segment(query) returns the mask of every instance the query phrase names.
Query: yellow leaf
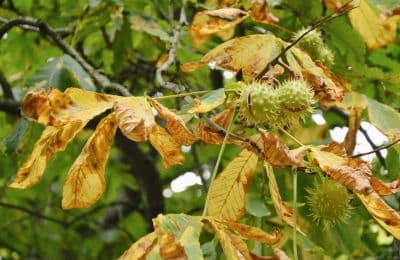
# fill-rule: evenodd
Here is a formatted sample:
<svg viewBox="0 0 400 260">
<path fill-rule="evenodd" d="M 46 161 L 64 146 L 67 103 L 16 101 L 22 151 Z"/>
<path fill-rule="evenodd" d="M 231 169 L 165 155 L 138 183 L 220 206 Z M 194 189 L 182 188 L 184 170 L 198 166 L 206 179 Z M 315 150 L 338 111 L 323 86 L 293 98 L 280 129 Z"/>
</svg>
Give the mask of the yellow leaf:
<svg viewBox="0 0 400 260">
<path fill-rule="evenodd" d="M 180 147 L 176 141 L 172 137 L 165 129 L 158 125 L 155 125 L 150 133 L 149 138 L 150 142 L 154 148 L 158 151 L 161 156 L 163 160 L 163 164 L 165 168 L 171 168 L 169 167 L 179 164 L 183 164 L 184 158 L 180 151 Z"/>
<path fill-rule="evenodd" d="M 72 141 L 76 134 L 84 127 L 87 122 L 76 120 L 61 126 L 47 126 L 43 132 L 39 140 L 35 144 L 32 152 L 25 163 L 21 167 L 17 173 L 15 178 L 9 186 L 13 188 L 27 188 L 39 182 L 43 175 L 48 162 L 57 151 L 62 151 L 67 147 L 68 143 Z"/>
<path fill-rule="evenodd" d="M 264 162 L 264 166 L 268 177 L 269 183 L 268 183 L 271 195 L 271 198 L 275 209 L 280 218 L 291 226 L 296 228 L 298 232 L 304 234 L 301 230 L 299 225 L 299 221 L 298 217 L 295 224 L 293 221 L 293 209 L 289 207 L 283 202 L 279 192 L 279 188 L 275 178 L 275 175 L 271 166 Z"/>
<path fill-rule="evenodd" d="M 270 34 L 266 35 L 250 35 L 236 38 L 223 43 L 207 53 L 200 61 L 184 64 L 181 67 L 184 72 L 191 72 L 211 62 L 215 62 L 215 65 L 231 71 L 237 71 L 242 70 L 244 76 L 253 78 L 261 72 L 267 64 L 280 54 L 283 48 L 283 41 Z"/>
<path fill-rule="evenodd" d="M 361 123 L 361 118 L 362 110 L 354 108 L 350 110 L 350 113 L 348 117 L 348 131 L 345 137 L 344 144 L 347 155 L 352 155 L 353 152 L 356 145 L 356 141 L 357 133 Z"/>
<path fill-rule="evenodd" d="M 268 12 L 269 7 L 267 1 L 262 1 L 261 3 L 258 1 L 254 1 L 251 10 L 250 15 L 251 13 L 251 18 L 255 21 L 267 24 L 271 24 L 276 23 L 280 20 L 272 14 L 273 13 Z"/>
<path fill-rule="evenodd" d="M 63 209 L 80 208 L 86 208 L 91 206 L 100 198 L 104 191 L 106 185 L 104 175 L 105 168 L 112 142 L 118 125 L 116 121 L 115 114 L 111 113 L 100 121 L 94 132 L 85 145 L 80 154 L 71 167 L 63 187 L 63 192 L 62 205 Z"/>
<path fill-rule="evenodd" d="M 224 9 L 210 10 L 202 11 L 197 13 L 194 17 L 191 25 L 189 29 L 189 33 L 192 43 L 195 48 L 200 48 L 204 43 L 210 39 L 212 34 L 219 34 L 222 32 L 226 32 L 221 36 L 226 40 L 227 30 L 232 31 L 234 27 L 248 17 L 248 13 L 236 8 L 222 8 Z M 234 36 L 231 33 L 230 36 Z"/>
<path fill-rule="evenodd" d="M 262 129 L 259 129 L 263 142 L 265 159 L 268 163 L 275 167 L 279 167 L 294 166 L 303 167 L 303 159 L 306 148 L 301 148 L 297 150 L 290 151 L 286 145 L 282 142 L 277 139 L 273 134 Z"/>
<path fill-rule="evenodd" d="M 125 97 L 115 102 L 114 108 L 120 129 L 123 134 L 128 138 L 136 142 L 145 141 L 148 137 L 152 129 L 155 125 L 154 117 L 150 106 L 147 101 L 146 97 Z"/>
<path fill-rule="evenodd" d="M 321 169 L 323 171 L 334 179 L 341 183 L 356 194 L 362 202 L 368 211 L 380 225 L 398 239 L 400 238 L 400 214 L 389 206 L 387 204 L 374 189 L 371 183 L 371 178 L 372 174 L 370 169 L 366 163 L 358 159 L 344 158 L 328 152 L 321 151 L 317 149 L 312 149 L 312 156 Z"/>
<path fill-rule="evenodd" d="M 157 239 L 157 235 L 155 232 L 151 232 L 137 241 L 127 250 L 124 253 L 119 259 L 120 260 L 129 260 L 144 259 L 153 247 L 155 242 Z"/>
<path fill-rule="evenodd" d="M 188 112 L 191 113 L 205 113 L 211 111 L 220 105 L 224 103 L 225 99 L 225 92 L 224 88 L 221 88 L 214 90 L 204 95 L 198 99 L 194 99 L 194 107 L 189 109 Z M 190 103 L 189 106 L 191 105 Z"/>
<path fill-rule="evenodd" d="M 24 114 L 33 119 L 45 125 L 62 125 L 74 120 L 88 121 L 97 115 L 112 107 L 114 101 L 118 99 L 118 96 L 108 95 L 99 93 L 91 92 L 76 88 L 69 88 L 63 93 L 56 89 L 51 89 L 48 93 L 44 91 L 34 92 L 29 92 L 24 101 L 22 107 Z"/>
<path fill-rule="evenodd" d="M 393 16 L 385 20 L 381 19 L 375 11 L 370 5 L 367 0 L 361 0 L 359 7 L 354 9 L 349 13 L 349 17 L 351 22 L 353 26 L 360 34 L 364 40 L 369 50 L 373 50 L 387 45 L 394 42 L 396 38 L 397 22 L 400 21 L 400 16 Z"/>
<path fill-rule="evenodd" d="M 207 215 L 214 216 L 221 219 L 232 221 L 236 221 L 240 220 L 245 212 L 245 199 L 246 193 L 252 181 L 253 175 L 256 169 L 258 159 L 256 154 L 246 150 L 243 150 L 237 157 L 232 160 L 213 182 L 210 188 L 208 196 L 210 197 L 209 201 L 209 205 L 207 209 Z"/>
<path fill-rule="evenodd" d="M 176 142 L 182 145 L 190 145 L 194 143 L 197 139 L 193 133 L 187 128 L 183 119 L 179 116 L 174 113 L 167 108 L 163 106 L 157 101 L 152 99 L 151 101 L 153 106 L 157 111 L 159 116 L 166 121 L 168 131 L 172 136 Z"/>
</svg>

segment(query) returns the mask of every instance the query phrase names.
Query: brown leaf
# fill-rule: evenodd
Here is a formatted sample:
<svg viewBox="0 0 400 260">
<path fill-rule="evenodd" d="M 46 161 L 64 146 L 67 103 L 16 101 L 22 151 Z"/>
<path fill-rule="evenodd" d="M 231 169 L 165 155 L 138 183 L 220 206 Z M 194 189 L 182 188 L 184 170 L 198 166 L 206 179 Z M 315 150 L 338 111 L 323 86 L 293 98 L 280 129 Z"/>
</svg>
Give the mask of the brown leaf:
<svg viewBox="0 0 400 260">
<path fill-rule="evenodd" d="M 256 155 L 249 151 L 243 150 L 239 155 L 230 162 L 212 183 L 208 194 L 209 198 L 209 202 L 207 210 L 207 215 L 214 216 L 221 219 L 231 221 L 236 221 L 240 220 L 245 212 L 245 201 L 246 193 L 252 181 L 253 175 L 256 169 L 258 159 Z"/>
<path fill-rule="evenodd" d="M 332 141 L 326 146 L 321 147 L 321 151 L 329 152 L 342 157 L 346 157 L 346 151 L 343 143 L 339 143 L 335 141 Z"/>
<path fill-rule="evenodd" d="M 263 142 L 264 149 L 265 159 L 268 163 L 275 167 L 282 167 L 291 166 L 302 167 L 304 166 L 303 161 L 304 154 L 307 149 L 306 148 L 302 148 L 296 151 L 290 151 L 284 143 L 278 140 L 275 136 L 268 132 L 260 128 L 259 131 L 261 135 Z"/>
<path fill-rule="evenodd" d="M 251 18 L 255 21 L 267 24 L 271 24 L 276 23 L 280 20 L 279 19 L 267 10 L 269 9 L 268 2 L 263 0 L 264 1 L 256 1 L 252 4 L 250 15 L 251 13 Z"/>
<path fill-rule="evenodd" d="M 296 47 L 292 47 L 290 51 L 287 52 L 286 57 L 289 63 L 290 67 L 303 77 L 313 88 L 315 93 L 315 97 L 319 100 L 322 107 L 324 108 L 328 108 L 332 106 L 337 102 L 339 102 L 343 99 L 344 95 L 345 86 L 345 82 L 337 76 L 330 72 L 325 66 L 318 62 L 314 62 L 309 55 L 305 52 Z"/>
<path fill-rule="evenodd" d="M 163 160 L 163 164 L 165 168 L 171 168 L 169 167 L 179 164 L 183 164 L 184 158 L 180 151 L 180 147 L 178 144 L 166 130 L 160 126 L 156 124 L 152 129 L 149 135 L 149 140 L 152 145 L 158 152 L 161 156 Z"/>
<path fill-rule="evenodd" d="M 205 122 L 196 125 L 193 127 L 193 131 L 196 137 L 202 141 L 208 144 L 219 144 L 223 143 L 224 135 L 220 133 Z M 233 111 L 233 109 L 228 109 L 221 112 L 212 118 L 211 119 L 213 122 L 225 129 L 227 128 L 229 124 L 229 120 L 231 119 Z"/>
<path fill-rule="evenodd" d="M 151 232 L 137 241 L 127 250 L 124 253 L 119 259 L 120 260 L 124 260 L 143 259 L 150 252 L 154 245 L 157 239 L 157 235 L 155 232 Z"/>
<path fill-rule="evenodd" d="M 167 108 L 163 106 L 158 102 L 153 99 L 151 101 L 153 106 L 157 111 L 159 116 L 166 121 L 168 131 L 177 143 L 188 146 L 194 143 L 197 139 L 195 135 L 187 128 L 183 119 Z"/>
<path fill-rule="evenodd" d="M 119 96 L 108 95 L 99 93 L 91 92 L 76 88 L 69 88 L 63 93 L 56 89 L 51 89 L 48 93 L 44 91 L 34 92 L 28 93 L 22 105 L 22 109 L 25 115 L 45 125 L 62 125 L 74 120 L 88 121 L 97 115 L 112 107 L 114 100 L 118 100 Z"/>
<path fill-rule="evenodd" d="M 210 10 L 202 11 L 197 13 L 194 17 L 191 25 L 189 29 L 189 33 L 192 43 L 195 48 L 200 48 L 204 43 L 210 39 L 212 34 L 216 34 L 225 40 L 226 40 L 233 36 L 234 27 L 248 17 L 248 13 L 236 8 L 222 8 L 224 9 Z"/>
<path fill-rule="evenodd" d="M 294 223 L 293 218 L 293 209 L 288 206 L 283 202 L 279 192 L 279 188 L 272 167 L 266 163 L 264 163 L 264 165 L 268 178 L 269 182 L 268 183 L 271 195 L 271 198 L 274 205 L 274 207 L 279 217 L 285 222 L 291 226 L 296 228 L 296 230 L 302 234 L 304 234 L 300 228 L 299 220 L 297 217 L 296 222 L 297 223 Z"/>
<path fill-rule="evenodd" d="M 62 205 L 63 209 L 80 208 L 87 208 L 94 204 L 103 195 L 106 185 L 104 175 L 106 163 L 107 163 L 108 157 L 118 124 L 117 125 L 115 114 L 111 113 L 100 121 L 91 137 L 89 139 L 70 169 L 63 187 L 63 192 Z"/>
<path fill-rule="evenodd" d="M 185 260 L 189 259 L 186 256 L 184 249 L 178 242 L 176 238 L 173 234 L 169 233 L 162 233 L 160 236 L 159 240 L 160 250 L 160 256 L 164 259 L 170 259 Z"/>
<path fill-rule="evenodd" d="M 128 138 L 136 142 L 145 141 L 148 137 L 153 128 L 156 124 L 154 118 L 151 108 L 147 101 L 146 97 L 126 97 L 121 99 L 114 103 L 114 108 L 121 132 Z"/>
<path fill-rule="evenodd" d="M 17 173 L 15 179 L 7 186 L 14 188 L 20 188 L 22 189 L 27 188 L 36 184 L 41 180 L 48 162 L 56 152 L 62 151 L 67 147 L 68 143 L 72 141 L 76 134 L 81 131 L 87 122 L 76 120 L 61 126 L 47 126 L 43 132 L 39 140 L 35 144 L 32 152 L 25 163 L 21 167 Z"/>
<path fill-rule="evenodd" d="M 350 112 L 348 119 L 348 131 L 344 140 L 345 148 L 347 155 L 352 155 L 353 152 L 356 145 L 356 141 L 357 133 L 361 123 L 361 118 L 362 110 L 356 109 L 352 109 Z"/>
<path fill-rule="evenodd" d="M 265 66 L 277 56 L 279 55 L 283 48 L 283 41 L 270 34 L 266 35 L 250 35 L 236 38 L 223 43 L 207 53 L 200 61 L 184 64 L 181 67 L 184 72 L 191 72 L 211 62 L 215 62 L 216 65 L 230 71 L 239 72 L 237 71 L 242 70 L 244 76 L 248 78 L 253 78 L 261 72 Z"/>
<path fill-rule="evenodd" d="M 376 192 L 381 196 L 385 196 L 395 194 L 399 192 L 400 192 L 400 179 L 398 179 L 394 181 L 389 183 L 385 183 L 378 179 L 374 177 L 372 177 L 371 180 L 371 184 L 375 192 Z"/>
</svg>

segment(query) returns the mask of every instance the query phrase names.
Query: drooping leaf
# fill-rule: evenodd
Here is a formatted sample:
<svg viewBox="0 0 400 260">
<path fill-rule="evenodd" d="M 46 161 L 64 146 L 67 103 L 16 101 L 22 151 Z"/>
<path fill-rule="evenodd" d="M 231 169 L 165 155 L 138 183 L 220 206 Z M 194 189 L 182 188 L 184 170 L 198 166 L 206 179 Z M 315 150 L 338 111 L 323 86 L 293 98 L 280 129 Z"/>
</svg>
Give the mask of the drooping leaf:
<svg viewBox="0 0 400 260">
<path fill-rule="evenodd" d="M 14 180 L 9 185 L 9 187 L 22 189 L 30 187 L 38 183 L 41 179 L 48 162 L 56 152 L 62 151 L 67 147 L 68 143 L 72 141 L 76 134 L 84 127 L 87 122 L 83 122 L 79 120 L 76 120 L 61 126 L 47 126 L 43 132 L 40 138 L 35 144 L 32 152 L 24 164 L 19 169 Z"/>
<path fill-rule="evenodd" d="M 217 177 L 211 185 L 208 196 L 209 196 L 209 202 L 207 210 L 207 215 L 214 216 L 218 218 L 230 221 L 236 221 L 240 220 L 245 212 L 245 201 L 246 193 L 251 183 L 258 161 L 257 155 L 244 149 L 237 157 L 233 159 Z"/>
<path fill-rule="evenodd" d="M 279 192 L 279 188 L 272 167 L 266 163 L 264 163 L 264 167 L 266 171 L 268 178 L 268 184 L 270 191 L 273 204 L 278 215 L 282 220 L 291 226 L 296 228 L 297 231 L 303 234 L 304 234 L 300 227 L 299 221 L 298 217 L 295 224 L 294 222 L 293 213 L 293 209 L 288 206 L 283 202 Z"/>
<path fill-rule="evenodd" d="M 166 42 L 171 42 L 172 40 L 168 33 L 164 30 L 155 22 L 151 20 L 145 18 L 139 15 L 133 14 L 132 13 L 130 23 L 131 21 L 131 28 L 137 31 L 143 31 L 150 35 L 155 36 Z"/>
<path fill-rule="evenodd" d="M 298 150 L 294 150 L 290 151 L 284 143 L 280 141 L 272 134 L 262 129 L 259 129 L 263 142 L 264 153 L 265 159 L 268 163 L 275 167 L 281 167 L 292 166 L 303 167 L 303 160 L 304 154 L 307 149 L 305 148 L 301 148 Z"/>
<path fill-rule="evenodd" d="M 348 119 L 348 131 L 345 137 L 345 141 L 344 142 L 347 155 L 352 155 L 353 152 L 356 145 L 356 141 L 357 133 L 361 123 L 361 116 L 362 110 L 360 110 L 355 108 L 350 110 L 350 113 Z"/>
<path fill-rule="evenodd" d="M 187 128 L 183 119 L 179 116 L 162 105 L 155 100 L 151 99 L 152 105 L 157 111 L 159 116 L 166 121 L 168 131 L 177 143 L 184 145 L 190 145 L 194 143 L 197 139 L 191 131 Z"/>
<path fill-rule="evenodd" d="M 126 260 L 141 259 L 144 257 L 146 257 L 149 252 L 153 247 L 154 244 L 157 239 L 157 235 L 156 232 L 151 232 L 137 241 L 127 250 L 124 253 L 119 259 L 122 260 Z"/>
<path fill-rule="evenodd" d="M 217 66 L 224 68 L 224 69 L 236 72 L 242 70 L 244 76 L 253 78 L 261 72 L 266 65 L 276 57 L 277 57 L 283 48 L 283 44 L 281 40 L 272 35 L 268 34 L 269 35 L 250 35 L 236 38 L 223 43 L 207 53 L 200 61 L 184 64 L 181 67 L 184 72 L 191 72 L 196 70 L 200 67 L 213 62 Z"/>
<path fill-rule="evenodd" d="M 155 125 L 149 134 L 149 140 L 153 147 L 158 151 L 161 156 L 163 160 L 163 164 L 165 168 L 169 168 L 172 166 L 183 163 L 184 159 L 183 155 L 181 153 L 180 146 L 170 134 L 162 127 L 158 125 Z"/>
<path fill-rule="evenodd" d="M 12 133 L 4 138 L 1 142 L 1 147 L 0 152 L 1 150 L 5 153 L 8 154 L 12 154 L 16 153 L 19 148 L 20 147 L 23 140 L 29 130 L 31 126 L 31 124 L 26 118 L 22 117 L 18 122 L 14 129 Z"/>
<path fill-rule="evenodd" d="M 210 39 L 213 34 L 217 34 L 217 35 L 224 40 L 227 40 L 233 36 L 234 32 L 234 27 L 248 17 L 247 13 L 239 9 L 233 8 L 225 8 L 221 9 L 201 11 L 201 12 L 196 13 L 189 29 L 189 33 L 191 40 L 192 44 L 195 48 L 199 48 L 206 42 Z"/>
<path fill-rule="evenodd" d="M 225 99 L 225 92 L 223 88 L 219 88 L 219 89 L 214 90 L 204 95 L 198 99 L 194 99 L 194 100 L 193 104 L 189 104 L 183 107 L 182 110 L 185 111 L 187 110 L 190 113 L 206 113 L 213 110 L 214 109 L 224 103 Z"/>
<path fill-rule="evenodd" d="M 369 98 L 368 103 L 368 109 L 369 121 L 376 127 L 390 138 L 395 140 L 394 136 L 400 135 L 400 113 L 391 107 Z"/>
<path fill-rule="evenodd" d="M 100 121 L 96 129 L 75 161 L 69 171 L 63 187 L 63 192 L 62 205 L 63 209 L 80 208 L 87 208 L 94 204 L 103 194 L 106 186 L 104 175 L 105 168 L 111 146 L 118 124 L 117 125 L 115 114 L 111 113 Z"/>
<path fill-rule="evenodd" d="M 150 133 L 155 125 L 154 117 L 150 106 L 146 98 L 147 97 L 128 97 L 117 100 L 115 103 L 114 107 L 120 130 L 126 137 L 133 141 L 138 142 L 147 140 Z"/>
<path fill-rule="evenodd" d="M 400 192 L 400 179 L 398 179 L 394 181 L 389 183 L 385 183 L 378 179 L 374 177 L 372 177 L 371 180 L 371 184 L 374 190 L 381 196 L 385 196 L 395 194 L 399 192 Z"/>
</svg>

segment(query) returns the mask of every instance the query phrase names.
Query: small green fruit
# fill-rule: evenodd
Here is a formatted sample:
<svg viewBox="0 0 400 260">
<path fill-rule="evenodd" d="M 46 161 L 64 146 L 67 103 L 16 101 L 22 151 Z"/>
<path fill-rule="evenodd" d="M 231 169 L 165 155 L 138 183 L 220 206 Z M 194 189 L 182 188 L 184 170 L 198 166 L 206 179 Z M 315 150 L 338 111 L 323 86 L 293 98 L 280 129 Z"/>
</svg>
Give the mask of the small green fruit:
<svg viewBox="0 0 400 260">
<path fill-rule="evenodd" d="M 309 194 L 307 198 L 307 203 L 310 209 L 312 218 L 318 223 L 322 223 L 325 229 L 329 228 L 334 225 L 341 222 L 346 222 L 350 215 L 352 208 L 350 204 L 352 197 L 348 192 L 346 188 L 340 184 L 330 179 L 326 179 L 321 182 L 315 182 L 313 189 L 306 189 Z"/>
</svg>

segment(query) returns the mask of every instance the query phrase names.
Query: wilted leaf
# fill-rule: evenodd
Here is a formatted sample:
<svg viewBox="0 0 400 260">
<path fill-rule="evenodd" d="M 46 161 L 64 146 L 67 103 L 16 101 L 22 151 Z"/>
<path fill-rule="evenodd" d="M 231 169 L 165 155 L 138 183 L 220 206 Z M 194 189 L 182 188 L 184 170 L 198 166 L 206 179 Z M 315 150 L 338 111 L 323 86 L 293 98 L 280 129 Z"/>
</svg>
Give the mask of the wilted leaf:
<svg viewBox="0 0 400 260">
<path fill-rule="evenodd" d="M 344 142 L 347 155 L 352 155 L 353 152 L 356 145 L 356 141 L 357 133 L 361 123 L 361 118 L 362 110 L 361 110 L 354 108 L 356 109 L 351 109 L 348 118 L 348 131 L 345 137 L 345 138 Z"/>
<path fill-rule="evenodd" d="M 268 12 L 269 6 L 268 7 L 268 3 L 266 0 L 264 1 L 254 1 L 253 5 L 252 5 L 250 14 L 252 19 L 255 21 L 260 22 L 267 24 L 277 23 L 280 20 L 272 14 L 273 13 Z"/>
<path fill-rule="evenodd" d="M 157 111 L 159 116 L 166 121 L 168 131 L 177 143 L 188 146 L 194 143 L 197 139 L 191 131 L 187 128 L 183 119 L 179 116 L 167 108 L 163 106 L 158 102 L 153 99 L 151 101 L 153 106 Z"/>
<path fill-rule="evenodd" d="M 62 125 L 74 120 L 89 121 L 94 117 L 111 108 L 115 99 L 116 100 L 120 97 L 93 92 L 86 91 L 76 88 L 69 88 L 63 93 L 56 89 L 52 89 L 48 92 L 43 91 L 33 92 L 29 92 L 23 101 L 22 108 L 23 113 L 28 117 L 33 119 L 44 125 Z"/>
<path fill-rule="evenodd" d="M 268 163 L 275 167 L 281 167 L 292 166 L 303 167 L 303 159 L 306 148 L 303 148 L 300 150 L 295 151 L 295 150 L 290 151 L 284 143 L 280 141 L 272 134 L 262 129 L 259 129 L 263 142 L 264 149 L 265 159 Z"/>
<path fill-rule="evenodd" d="M 343 158 L 328 152 L 324 152 L 316 149 L 312 149 L 312 156 L 321 169 L 323 171 L 334 179 L 341 183 L 356 194 L 369 212 L 376 220 L 383 227 L 395 237 L 398 239 L 400 238 L 400 214 L 387 205 L 385 201 L 375 192 L 371 183 L 371 176 L 372 174 L 370 169 L 366 163 L 357 159 Z"/>
<path fill-rule="evenodd" d="M 204 142 L 208 144 L 220 144 L 223 142 L 224 136 L 206 123 L 206 122 L 194 126 L 193 131 L 196 137 Z M 225 129 L 228 127 L 229 121 L 231 119 L 233 111 L 232 109 L 228 109 L 221 112 L 212 118 L 211 119 L 213 122 L 222 127 Z"/>
<path fill-rule="evenodd" d="M 118 125 L 116 121 L 115 114 L 111 113 L 100 121 L 94 132 L 85 145 L 80 154 L 73 164 L 64 183 L 63 190 L 62 206 L 64 209 L 79 208 L 87 208 L 94 204 L 101 196 L 104 192 L 106 185 L 104 175 L 105 168 L 113 139 Z"/>
<path fill-rule="evenodd" d="M 158 125 L 155 125 L 152 129 L 149 135 L 149 140 L 153 147 L 158 151 L 161 156 L 163 160 L 163 164 L 165 168 L 171 168 L 169 167 L 179 164 L 183 164 L 184 158 L 180 151 L 180 147 L 176 141 L 172 137 L 165 129 Z"/>
<path fill-rule="evenodd" d="M 385 183 L 378 179 L 374 177 L 372 177 L 371 180 L 371 184 L 375 192 L 376 192 L 381 196 L 385 196 L 395 194 L 399 192 L 400 192 L 400 179 L 398 179 L 394 181 L 389 183 Z"/>
<path fill-rule="evenodd" d="M 301 74 L 304 78 L 313 88 L 315 93 L 315 97 L 319 100 L 322 107 L 326 108 L 332 106 L 335 102 L 343 100 L 344 95 L 344 83 L 342 79 L 340 79 L 319 62 L 314 62 L 308 54 L 301 50 L 295 47 L 294 46 L 291 50 L 287 52 L 286 57 L 291 68 L 296 71 L 297 74 Z"/>
<path fill-rule="evenodd" d="M 236 221 L 240 220 L 245 212 L 245 199 L 246 193 L 251 183 L 258 161 L 257 155 L 244 149 L 237 157 L 233 159 L 217 177 L 211 185 L 208 196 L 209 196 L 209 202 L 207 210 L 207 215 L 214 216 L 218 218 L 230 221 Z"/>
<path fill-rule="evenodd" d="M 280 54 L 283 48 L 283 42 L 278 38 L 270 34 L 266 35 L 250 35 L 236 38 L 223 43 L 207 53 L 200 61 L 184 64 L 182 66 L 182 70 L 186 72 L 191 72 L 198 69 L 200 67 L 212 62 L 216 65 L 225 69 L 236 72 L 242 70 L 244 76 L 253 78 L 260 73 L 267 64 Z"/>
<path fill-rule="evenodd" d="M 373 50 L 387 45 L 394 42 L 396 38 L 397 22 L 400 21 L 400 16 L 393 16 L 385 20 L 380 18 L 378 15 L 369 4 L 367 0 L 360 0 L 360 6 L 350 11 L 349 16 L 351 22 L 353 26 L 360 34 L 364 40 L 369 50 Z"/>
<path fill-rule="evenodd" d="M 79 121 L 72 121 L 64 125 L 56 127 L 54 126 L 47 126 L 43 132 L 39 140 L 35 144 L 32 152 L 25 163 L 19 169 L 14 180 L 9 185 L 9 187 L 16 188 L 27 188 L 34 185 L 40 181 L 43 175 L 48 162 L 57 151 L 62 151 L 67 147 L 68 143 L 72 141 L 76 134 L 84 127 L 87 122 L 83 122 L 78 120 Z"/>
<path fill-rule="evenodd" d="M 155 232 L 151 232 L 137 241 L 127 250 L 124 253 L 119 259 L 122 260 L 130 260 L 141 259 L 147 255 L 152 248 L 154 244 L 157 239 L 157 235 Z"/>
<path fill-rule="evenodd" d="M 194 17 L 191 25 L 189 30 L 189 34 L 191 38 L 192 43 L 195 48 L 200 48 L 204 43 L 210 39 L 212 34 L 217 34 L 218 36 L 222 36 L 223 40 L 227 40 L 233 36 L 234 31 L 234 27 L 248 17 L 247 13 L 239 9 L 231 8 L 223 8 L 225 9 L 210 10 L 202 11 L 197 13 Z"/>
<path fill-rule="evenodd" d="M 137 31 L 143 31 L 150 35 L 155 36 L 161 39 L 162 41 L 171 42 L 172 40 L 169 34 L 164 30 L 155 22 L 151 20 L 147 20 L 143 17 L 139 15 L 135 14 L 131 15 L 131 28 Z"/>
<path fill-rule="evenodd" d="M 114 108 L 121 132 L 128 138 L 136 142 L 145 141 L 148 137 L 150 133 L 155 125 L 154 117 L 150 106 L 146 98 L 147 97 L 127 97 L 119 99 L 115 104 Z"/>
<path fill-rule="evenodd" d="M 225 99 L 225 93 L 224 88 L 221 88 L 214 90 L 204 95 L 198 99 L 194 99 L 194 103 L 186 106 L 181 109 L 185 110 L 188 109 L 189 114 L 190 113 L 205 113 L 211 111 L 220 105 L 224 103 Z"/>
<path fill-rule="evenodd" d="M 268 183 L 271 195 L 271 198 L 278 216 L 285 222 L 291 226 L 296 228 L 297 231 L 303 234 L 304 234 L 300 228 L 299 221 L 298 217 L 295 224 L 293 221 L 293 209 L 289 207 L 283 202 L 279 192 L 279 188 L 275 178 L 275 175 L 271 166 L 264 162 L 264 166 L 268 177 L 269 182 Z"/>
</svg>

